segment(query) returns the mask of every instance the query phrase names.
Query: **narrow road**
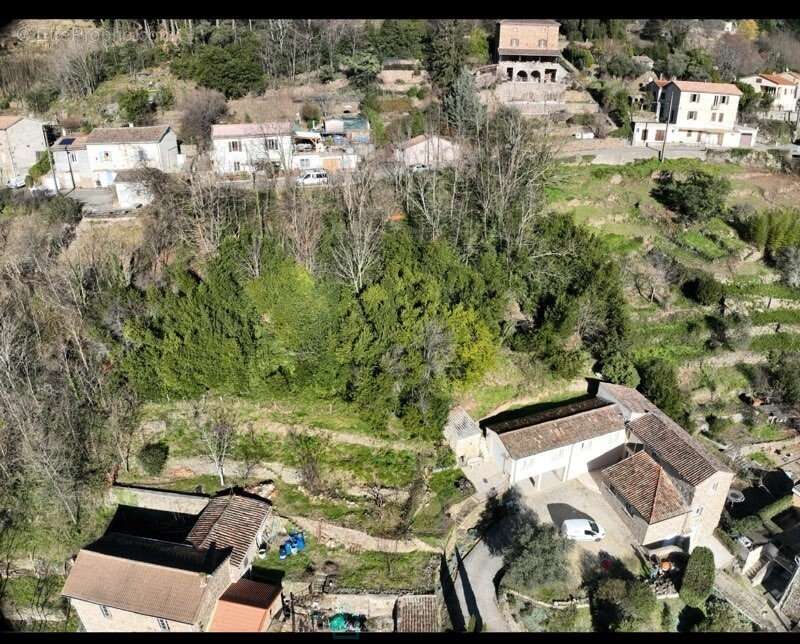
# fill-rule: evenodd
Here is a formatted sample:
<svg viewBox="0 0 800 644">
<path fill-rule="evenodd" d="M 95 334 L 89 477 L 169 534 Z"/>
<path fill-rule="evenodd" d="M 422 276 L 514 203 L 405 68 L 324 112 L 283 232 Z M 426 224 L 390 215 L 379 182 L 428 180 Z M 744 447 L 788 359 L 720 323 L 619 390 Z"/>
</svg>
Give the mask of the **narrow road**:
<svg viewBox="0 0 800 644">
<path fill-rule="evenodd" d="M 503 566 L 503 560 L 501 556 L 491 554 L 485 543 L 480 541 L 459 564 L 457 580 L 455 584 L 457 595 L 464 620 L 468 622 L 470 615 L 475 617 L 477 629 L 493 632 L 507 632 L 515 630 L 507 623 L 498 606 L 494 583 L 494 578 Z"/>
</svg>

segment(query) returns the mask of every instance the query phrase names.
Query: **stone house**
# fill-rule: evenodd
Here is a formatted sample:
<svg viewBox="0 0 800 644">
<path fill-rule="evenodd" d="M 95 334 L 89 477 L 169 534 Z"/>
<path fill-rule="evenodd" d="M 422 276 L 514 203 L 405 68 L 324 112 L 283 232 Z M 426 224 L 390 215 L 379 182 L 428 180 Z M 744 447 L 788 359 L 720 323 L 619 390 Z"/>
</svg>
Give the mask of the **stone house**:
<svg viewBox="0 0 800 644">
<path fill-rule="evenodd" d="M 757 128 L 753 128 L 737 125 L 738 104 L 742 93 L 734 84 L 674 80 L 663 84 L 659 81 L 651 83 L 646 89 L 656 96 L 653 102 L 654 114 L 649 117 L 634 117 L 633 122 L 632 145 L 644 147 L 651 145 L 676 144 L 687 145 L 702 145 L 720 147 L 752 147 L 756 143 Z"/>
<path fill-rule="evenodd" d="M 175 172 L 179 170 L 182 158 L 174 131 L 168 126 L 150 126 L 148 127 L 96 128 L 86 138 L 85 143 L 91 177 L 97 187 L 107 187 L 113 185 L 117 172 L 145 167 L 155 168 L 165 172 Z"/>
<path fill-rule="evenodd" d="M 61 593 L 69 599 L 85 630 L 90 632 L 171 631 L 195 632 L 207 630 L 219 598 L 248 571 L 271 512 L 271 506 L 266 500 L 238 494 L 228 494 L 212 498 L 198 515 L 193 515 L 120 506 L 102 538 L 80 550 Z"/>
<path fill-rule="evenodd" d="M 800 107 L 800 76 L 787 71 L 780 74 L 759 74 L 741 78 L 740 82 L 749 85 L 759 94 L 768 94 L 773 98 L 770 108 L 765 111 L 765 117 L 774 120 L 796 121 Z"/>
<path fill-rule="evenodd" d="M 461 146 L 441 136 L 424 134 L 412 138 L 398 145 L 394 153 L 396 161 L 408 167 L 420 164 L 433 168 L 437 168 L 451 165 L 461 157 Z"/>
<path fill-rule="evenodd" d="M 50 147 L 54 165 L 58 190 L 67 191 L 77 188 L 90 188 L 95 187 L 95 180 L 90 168 L 86 142 L 88 135 L 63 135 Z"/>
<path fill-rule="evenodd" d="M 480 453 L 483 459 L 492 461 L 512 485 L 529 479 L 535 490 L 547 490 L 591 471 L 600 478 L 600 491 L 641 545 L 653 547 L 674 544 L 689 548 L 710 539 L 722 512 L 733 474 L 677 424 L 637 391 L 623 386 L 599 382 L 596 393 L 542 411 L 527 413 L 523 410 L 507 412 L 481 422 Z M 463 413 L 452 417 L 465 427 Z"/>
<path fill-rule="evenodd" d="M 554 83 L 562 82 L 566 75 L 566 71 L 559 62 L 561 51 L 558 37 L 560 24 L 553 20 L 500 20 L 497 24 L 496 40 L 497 44 L 497 73 L 500 78 L 513 82 Z"/>
<path fill-rule="evenodd" d="M 30 118 L 14 115 L 1 115 L 0 120 L 0 186 L 4 186 L 10 179 L 18 177 L 25 178 L 29 172 L 30 168 L 37 163 L 40 153 L 46 151 L 48 147 L 43 129 L 43 122 Z"/>
</svg>

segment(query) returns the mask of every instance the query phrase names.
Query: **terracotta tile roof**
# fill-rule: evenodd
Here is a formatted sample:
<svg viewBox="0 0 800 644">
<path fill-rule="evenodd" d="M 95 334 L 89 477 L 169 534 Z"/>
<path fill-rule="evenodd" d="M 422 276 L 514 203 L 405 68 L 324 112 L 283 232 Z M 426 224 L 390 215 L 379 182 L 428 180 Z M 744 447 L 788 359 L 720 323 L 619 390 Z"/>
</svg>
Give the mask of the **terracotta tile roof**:
<svg viewBox="0 0 800 644">
<path fill-rule="evenodd" d="M 682 91 L 704 93 L 725 94 L 737 96 L 741 96 L 742 93 L 736 85 L 729 83 L 719 83 L 676 80 L 671 82 L 675 85 Z"/>
<path fill-rule="evenodd" d="M 797 81 L 793 82 L 785 77 L 777 74 L 758 74 L 763 78 L 775 84 L 780 85 L 785 85 L 792 86 L 798 83 Z"/>
<path fill-rule="evenodd" d="M 210 548 L 213 543 L 216 548 L 232 548 L 230 563 L 237 567 L 241 565 L 248 550 L 255 540 L 271 512 L 271 506 L 267 501 L 241 495 L 230 495 L 212 498 L 199 516 L 195 525 L 186 539 L 200 550 Z"/>
<path fill-rule="evenodd" d="M 616 493 L 622 497 L 650 524 L 657 523 L 690 511 L 679 491 L 666 471 L 644 451 L 639 451 L 631 456 L 603 470 L 603 475 Z"/>
<path fill-rule="evenodd" d="M 170 130 L 169 126 L 149 126 L 147 127 L 96 128 L 86 137 L 86 144 L 97 144 L 158 143 Z"/>
<path fill-rule="evenodd" d="M 436 595 L 404 595 L 397 599 L 395 611 L 395 632 L 441 632 L 440 604 Z"/>
<path fill-rule="evenodd" d="M 143 615 L 162 618 L 189 624 L 194 624 L 206 588 L 205 575 L 111 556 L 86 550 L 81 550 L 62 590 L 62 595 Z"/>
<path fill-rule="evenodd" d="M 618 406 L 604 401 L 589 406 L 587 401 L 587 409 L 582 409 L 570 415 L 511 429 L 499 434 L 500 439 L 513 459 L 517 459 L 590 439 L 624 429 L 624 418 Z M 491 425 L 487 423 L 486 428 L 496 431 Z"/>
<path fill-rule="evenodd" d="M 249 138 L 255 138 L 267 135 L 291 134 L 292 130 L 292 121 L 280 121 L 278 122 L 252 123 L 228 124 L 218 124 L 212 126 L 212 139 L 217 138 L 232 138 L 236 137 Z"/>
<path fill-rule="evenodd" d="M 600 384 L 600 390 L 597 395 L 602 395 L 602 391 L 608 392 L 614 400 L 618 402 L 632 412 L 638 414 L 657 410 L 656 406 L 637 390 L 626 386 L 604 382 Z"/>
<path fill-rule="evenodd" d="M 662 412 L 658 411 L 654 413 L 649 413 L 629 423 L 628 429 L 655 452 L 661 460 L 673 468 L 682 479 L 694 487 L 719 471 L 728 471 L 710 456 L 706 450 L 681 427 Z"/>
<path fill-rule="evenodd" d="M 271 608 L 275 603 L 280 601 L 281 587 L 277 585 L 263 583 L 245 579 L 241 579 L 229 587 L 217 602 L 216 607 L 209 630 L 211 632 L 259 632 L 267 626 L 272 613 Z"/>
<path fill-rule="evenodd" d="M 18 122 L 24 117 L 16 115 L 0 115 L 0 130 L 4 130 L 7 129 Z"/>
</svg>

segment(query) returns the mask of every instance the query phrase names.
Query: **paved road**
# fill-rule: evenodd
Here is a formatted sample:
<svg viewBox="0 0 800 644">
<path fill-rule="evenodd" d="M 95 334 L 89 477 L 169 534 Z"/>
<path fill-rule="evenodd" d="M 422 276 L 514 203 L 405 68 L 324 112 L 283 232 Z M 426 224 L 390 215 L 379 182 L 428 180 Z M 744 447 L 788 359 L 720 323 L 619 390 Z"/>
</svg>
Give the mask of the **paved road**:
<svg viewBox="0 0 800 644">
<path fill-rule="evenodd" d="M 607 147 L 588 147 L 581 149 L 577 147 L 567 149 L 556 155 L 562 157 L 578 157 L 584 155 L 592 155 L 596 158 L 592 159 L 592 164 L 599 164 L 620 165 L 643 159 L 658 158 L 659 149 L 652 147 L 636 147 L 629 145 L 623 147 L 614 145 Z M 695 158 L 703 160 L 706 158 L 706 147 L 667 145 L 665 152 L 665 158 L 669 159 L 686 158 Z M 776 150 L 787 151 L 791 149 L 791 145 L 768 146 L 764 145 L 755 145 L 754 150 L 767 150 L 772 149 Z"/>
<path fill-rule="evenodd" d="M 494 578 L 503 566 L 503 557 L 491 554 L 485 543 L 479 542 L 460 563 L 458 577 L 456 581 L 456 591 L 461 611 L 466 623 L 471 615 L 476 618 L 476 624 L 482 625 L 484 630 L 494 632 L 507 632 L 515 630 L 507 623 L 500 610 L 497 601 L 494 584 Z"/>
</svg>

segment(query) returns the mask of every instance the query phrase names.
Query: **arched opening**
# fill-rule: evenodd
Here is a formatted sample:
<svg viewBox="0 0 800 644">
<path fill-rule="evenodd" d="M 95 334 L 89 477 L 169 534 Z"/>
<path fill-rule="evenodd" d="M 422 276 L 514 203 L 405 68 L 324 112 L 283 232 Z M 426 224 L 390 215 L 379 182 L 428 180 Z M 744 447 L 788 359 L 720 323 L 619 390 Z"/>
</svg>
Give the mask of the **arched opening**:
<svg viewBox="0 0 800 644">
<path fill-rule="evenodd" d="M 531 75 L 531 77 L 532 81 L 536 82 L 541 83 L 541 75 L 539 71 L 534 70 Z"/>
<path fill-rule="evenodd" d="M 518 82 L 528 82 L 528 74 L 523 70 L 521 70 L 517 72 L 517 76 L 516 77 Z"/>
</svg>

